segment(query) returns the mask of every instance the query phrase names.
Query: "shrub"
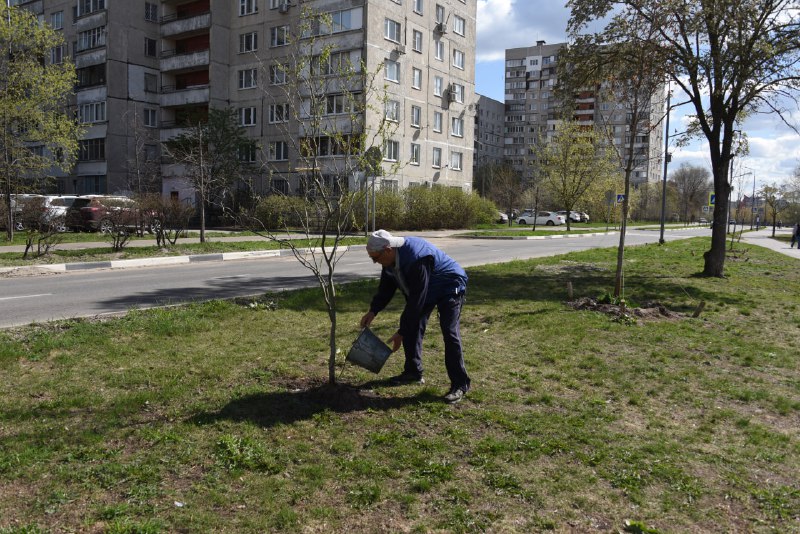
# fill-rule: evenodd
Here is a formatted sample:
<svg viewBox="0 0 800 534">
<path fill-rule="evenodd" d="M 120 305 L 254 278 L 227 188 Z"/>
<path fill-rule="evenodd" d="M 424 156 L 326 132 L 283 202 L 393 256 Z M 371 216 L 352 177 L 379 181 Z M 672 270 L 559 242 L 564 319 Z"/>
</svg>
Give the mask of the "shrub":
<svg viewBox="0 0 800 534">
<path fill-rule="evenodd" d="M 287 227 L 301 227 L 308 206 L 306 200 L 301 197 L 278 195 L 270 195 L 263 198 L 256 206 L 254 216 L 261 225 L 266 229 L 281 229 Z"/>
</svg>

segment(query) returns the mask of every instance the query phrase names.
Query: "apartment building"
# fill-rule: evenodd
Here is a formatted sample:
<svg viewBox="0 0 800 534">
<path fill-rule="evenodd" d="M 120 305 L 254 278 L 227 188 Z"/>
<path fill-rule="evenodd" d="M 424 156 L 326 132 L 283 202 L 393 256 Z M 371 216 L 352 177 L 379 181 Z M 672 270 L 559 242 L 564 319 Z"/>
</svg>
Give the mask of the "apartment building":
<svg viewBox="0 0 800 534">
<path fill-rule="evenodd" d="M 535 163 L 531 148 L 540 137 L 544 139 L 551 137 L 560 119 L 560 103 L 555 91 L 557 83 L 557 66 L 560 52 L 567 44 L 561 43 L 548 45 L 545 41 L 538 41 L 535 46 L 507 49 L 505 56 L 505 124 L 504 157 L 527 180 L 535 179 Z M 587 126 L 601 124 L 611 129 L 615 145 L 625 152 L 629 135 L 627 124 L 627 109 L 623 103 L 605 100 L 595 92 L 587 90 L 577 96 L 572 118 Z M 639 154 L 641 163 L 632 171 L 631 182 L 634 186 L 645 183 L 659 182 L 662 176 L 663 156 L 663 128 L 655 128 L 650 131 L 643 131 L 636 134 L 634 149 Z M 664 98 L 657 98 L 651 104 L 650 124 L 657 124 L 663 115 L 665 107 Z"/>
<path fill-rule="evenodd" d="M 121 193 L 137 191 L 143 178 L 157 173 L 163 180 L 162 193 L 184 200 L 194 200 L 194 191 L 182 175 L 182 168 L 164 161 L 160 143 L 179 134 L 211 108 L 231 107 L 237 110 L 239 121 L 253 141 L 253 149 L 240 158 L 250 165 L 248 172 L 281 192 L 298 192 L 300 166 L 287 138 L 302 136 L 303 126 L 300 122 L 287 131 L 278 85 L 289 82 L 273 66 L 287 56 L 288 36 L 297 29 L 303 8 L 329 14 L 334 23 L 321 31 L 336 55 L 346 55 L 354 64 L 362 60 L 369 71 L 382 67 L 378 86 L 387 93 L 388 103 L 384 111 L 367 110 L 364 121 L 368 128 L 385 116 L 397 124 L 383 148 L 384 168 L 397 170 L 382 177 L 379 186 L 393 188 L 440 185 L 470 190 L 474 149 L 473 135 L 475 58 L 477 0 L 12 0 L 12 4 L 29 10 L 64 35 L 66 45 L 52 52 L 51 62 L 71 57 L 78 71 L 75 110 L 86 129 L 80 144 L 79 160 L 70 173 L 57 176 L 58 190 L 64 193 Z"/>
<path fill-rule="evenodd" d="M 504 136 L 505 107 L 504 103 L 483 95 L 475 94 L 477 104 L 475 112 L 474 128 L 475 150 L 474 168 L 486 165 L 501 165 L 504 161 Z"/>
</svg>

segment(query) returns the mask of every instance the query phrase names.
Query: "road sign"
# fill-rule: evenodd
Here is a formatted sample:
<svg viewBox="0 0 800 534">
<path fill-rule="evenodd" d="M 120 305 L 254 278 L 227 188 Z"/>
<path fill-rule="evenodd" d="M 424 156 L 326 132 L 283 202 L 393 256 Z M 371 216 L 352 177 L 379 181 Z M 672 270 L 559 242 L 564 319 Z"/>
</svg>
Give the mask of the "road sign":
<svg viewBox="0 0 800 534">
<path fill-rule="evenodd" d="M 623 203 L 625 199 L 625 195 L 623 194 L 617 194 L 616 197 L 616 203 Z"/>
<path fill-rule="evenodd" d="M 702 211 L 705 212 L 709 212 L 710 210 L 710 206 L 702 206 Z"/>
<path fill-rule="evenodd" d="M 752 213 L 756 214 L 759 213 L 759 208 L 755 207 L 752 208 Z"/>
<path fill-rule="evenodd" d="M 708 205 L 713 206 L 715 205 L 715 193 L 709 193 L 709 196 Z"/>
</svg>

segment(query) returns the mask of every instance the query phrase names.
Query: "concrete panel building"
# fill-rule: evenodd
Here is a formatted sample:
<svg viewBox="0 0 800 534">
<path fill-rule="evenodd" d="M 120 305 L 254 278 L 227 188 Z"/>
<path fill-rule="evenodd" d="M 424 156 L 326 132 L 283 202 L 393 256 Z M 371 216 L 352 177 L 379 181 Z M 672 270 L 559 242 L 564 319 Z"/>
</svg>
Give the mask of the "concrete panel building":
<svg viewBox="0 0 800 534">
<path fill-rule="evenodd" d="M 549 44 L 544 41 L 538 41 L 535 46 L 505 50 L 505 127 L 504 154 L 508 162 L 527 180 L 534 180 L 535 167 L 531 148 L 540 137 L 544 139 L 550 137 L 560 119 L 561 104 L 555 92 L 557 81 L 557 67 L 560 52 L 567 43 Z M 588 90 L 577 96 L 572 118 L 586 125 L 603 125 L 613 132 L 614 144 L 623 150 L 629 137 L 627 129 L 627 112 L 624 103 L 605 100 L 595 92 Z M 631 179 L 632 185 L 661 181 L 663 162 L 663 128 L 655 127 L 649 131 L 636 134 L 634 150 L 641 155 L 641 164 L 634 169 Z M 651 102 L 650 124 L 658 124 L 664 112 L 664 98 L 660 97 Z"/>
<path fill-rule="evenodd" d="M 52 62 L 72 58 L 79 73 L 74 108 L 85 128 L 78 162 L 71 172 L 57 177 L 57 189 L 63 193 L 134 193 L 153 173 L 163 177 L 163 194 L 190 201 L 194 192 L 181 175 L 182 169 L 162 160 L 161 143 L 181 133 L 192 122 L 212 108 L 236 108 L 241 124 L 258 149 L 246 156 L 250 173 L 270 182 L 272 188 L 291 193 L 297 190 L 297 155 L 288 150 L 286 136 L 302 136 L 302 124 L 293 125 L 293 132 L 277 125 L 283 122 L 276 86 L 282 81 L 270 78 L 270 66 L 285 59 L 289 35 L 300 22 L 302 9 L 328 13 L 335 23 L 323 33 L 336 53 L 364 63 L 368 71 L 382 67 L 379 84 L 391 102 L 396 126 L 384 151 L 385 168 L 396 167 L 398 171 L 382 178 L 381 186 L 393 188 L 441 185 L 470 191 L 474 151 L 474 85 L 477 0 L 142 0 L 12 0 L 12 4 L 29 10 L 64 35 L 66 45 L 52 52 Z M 367 115 L 364 120 L 368 128 L 382 117 Z"/>
</svg>

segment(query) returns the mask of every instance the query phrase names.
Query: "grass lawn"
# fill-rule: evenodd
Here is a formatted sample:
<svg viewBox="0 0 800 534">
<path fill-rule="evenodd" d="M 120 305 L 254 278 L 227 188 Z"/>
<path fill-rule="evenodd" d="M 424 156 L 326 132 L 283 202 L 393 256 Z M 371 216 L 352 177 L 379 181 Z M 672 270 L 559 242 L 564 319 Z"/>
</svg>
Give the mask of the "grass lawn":
<svg viewBox="0 0 800 534">
<path fill-rule="evenodd" d="M 156 246 L 129 246 L 118 252 L 114 252 L 110 246 L 79 249 L 53 249 L 49 254 L 24 260 L 21 252 L 0 252 L 0 267 L 9 267 L 80 262 L 90 262 L 188 255 L 246 251 L 269 250 L 283 248 L 279 242 L 260 239 L 252 241 L 208 241 L 204 243 L 181 243 L 162 249 Z M 318 246 L 318 240 L 314 239 L 294 240 L 298 247 L 309 247 Z M 345 246 L 365 243 L 366 239 L 357 237 L 343 239 L 341 244 Z"/>
<path fill-rule="evenodd" d="M 686 318 L 637 321 L 566 307 L 566 283 L 571 281 L 577 297 L 598 296 L 612 288 L 616 251 L 610 249 L 469 269 L 470 287 L 461 325 L 473 389 L 462 403 L 450 407 L 439 400 L 447 388 L 439 329 L 433 317 L 425 343 L 427 385 L 389 387 L 366 371 L 342 364 L 339 387 L 326 387 L 328 321 L 316 290 L 270 295 L 256 301 L 220 302 L 130 313 L 127 317 L 95 322 L 80 320 L 0 330 L 0 532 L 543 532 L 800 532 L 800 270 L 795 259 L 741 244 L 726 263 L 727 279 L 698 278 L 707 238 L 627 249 L 625 295 L 630 307 L 655 300 Z M 339 343 L 343 361 L 376 282 L 366 281 L 340 287 Z M 375 321 L 375 331 L 386 340 L 396 327 L 401 298 Z M 400 372 L 403 357 L 395 353 L 378 378 Z M 708 304 L 699 318 L 688 317 L 701 300 Z"/>
</svg>

